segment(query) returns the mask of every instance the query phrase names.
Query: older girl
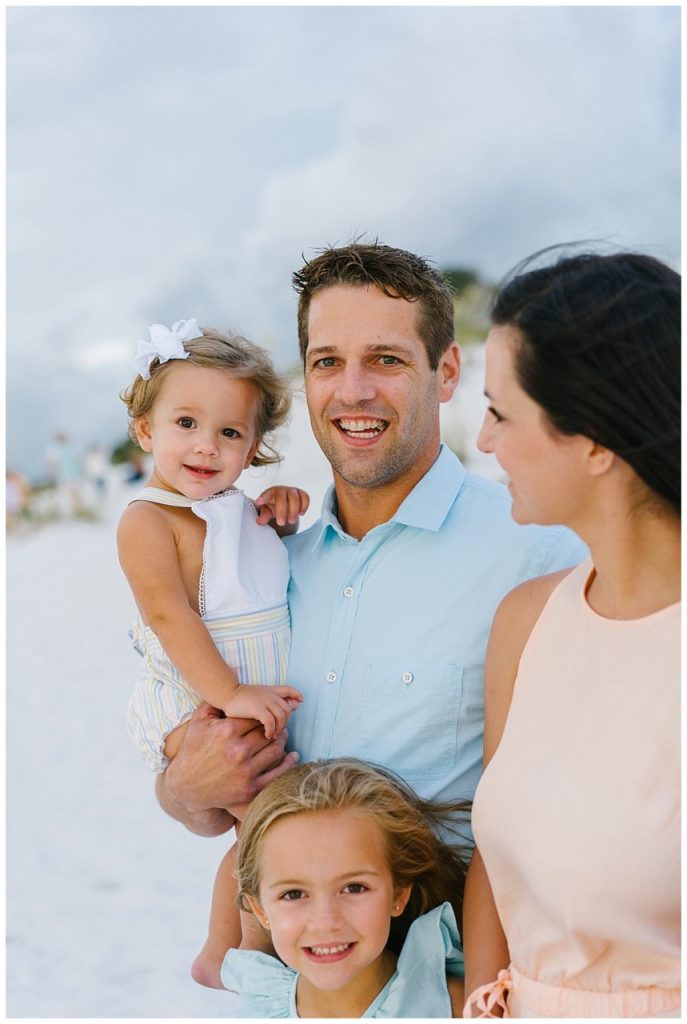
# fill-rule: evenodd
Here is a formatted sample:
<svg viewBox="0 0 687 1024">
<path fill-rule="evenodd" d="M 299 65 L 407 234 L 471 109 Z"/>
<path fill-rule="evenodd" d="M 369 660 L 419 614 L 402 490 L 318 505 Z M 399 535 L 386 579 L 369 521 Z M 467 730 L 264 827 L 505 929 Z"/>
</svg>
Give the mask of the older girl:
<svg viewBox="0 0 687 1024">
<path fill-rule="evenodd" d="M 563 523 L 588 543 L 592 557 L 577 568 L 527 582 L 505 598 L 494 621 L 486 665 L 485 771 L 474 801 L 473 825 L 477 846 L 467 880 L 465 930 L 468 1002 L 465 1016 L 595 1017 L 680 1016 L 679 658 L 680 600 L 680 279 L 673 270 L 647 255 L 578 255 L 516 275 L 497 297 L 486 353 L 486 393 L 489 405 L 478 443 L 484 451 L 493 452 L 510 478 L 513 517 L 520 523 Z"/>
<path fill-rule="evenodd" d="M 456 814 L 465 817 L 465 805 L 441 805 L 422 800 L 392 774 L 352 758 L 298 765 L 273 782 L 253 801 L 244 821 L 238 860 L 239 899 L 243 908 L 252 911 L 270 937 L 279 959 L 253 950 L 229 950 L 222 971 L 222 981 L 240 994 L 239 1017 L 353 1017 L 437 1018 L 459 1016 L 463 1001 L 463 959 L 457 927 L 461 914 L 464 867 L 460 849 L 437 838 L 441 825 L 456 829 Z"/>
</svg>

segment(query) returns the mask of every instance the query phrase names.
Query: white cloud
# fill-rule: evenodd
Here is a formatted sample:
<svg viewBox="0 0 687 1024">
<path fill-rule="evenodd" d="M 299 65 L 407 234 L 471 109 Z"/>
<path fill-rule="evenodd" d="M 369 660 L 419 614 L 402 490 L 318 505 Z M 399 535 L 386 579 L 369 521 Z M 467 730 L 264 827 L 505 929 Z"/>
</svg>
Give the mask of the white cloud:
<svg viewBox="0 0 687 1024">
<path fill-rule="evenodd" d="M 129 369 L 107 339 L 130 339 L 131 350 L 148 323 L 197 316 L 200 322 L 233 327 L 273 347 L 282 366 L 295 360 L 295 300 L 289 278 L 304 254 L 362 231 L 445 262 L 468 264 L 495 278 L 528 252 L 559 240 L 602 235 L 676 261 L 679 253 L 679 9 L 642 7 L 368 7 L 362 8 L 130 7 L 12 8 L 8 14 L 8 316 L 9 444 L 27 461 L 43 441 L 35 407 L 64 411 L 66 400 L 88 390 L 89 430 L 113 431 L 121 415 L 116 396 Z M 38 362 L 46 376 L 27 392 L 25 380 Z M 73 366 L 74 386 L 49 370 Z"/>
</svg>

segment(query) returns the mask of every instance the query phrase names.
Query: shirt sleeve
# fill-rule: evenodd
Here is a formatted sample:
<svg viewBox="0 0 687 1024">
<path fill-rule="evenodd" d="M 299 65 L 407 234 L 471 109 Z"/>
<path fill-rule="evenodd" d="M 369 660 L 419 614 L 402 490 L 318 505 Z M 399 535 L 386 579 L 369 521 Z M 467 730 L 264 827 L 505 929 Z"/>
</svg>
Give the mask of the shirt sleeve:
<svg viewBox="0 0 687 1024">
<path fill-rule="evenodd" d="M 232 1010 L 232 1016 L 239 1018 L 263 1018 L 274 1019 L 291 1017 L 291 997 L 298 974 L 275 957 L 258 951 L 230 949 L 226 955 L 221 970 L 221 979 L 225 988 L 239 995 L 239 1010 Z"/>
<path fill-rule="evenodd" d="M 446 977 L 447 973 L 463 977 L 464 963 L 462 945 L 452 905 L 446 903 L 423 915 L 412 924 L 397 963 L 397 971 L 384 1000 L 373 1015 L 378 1018 L 451 1018 L 452 1012 Z"/>
<path fill-rule="evenodd" d="M 523 580 L 569 568 L 573 568 L 584 560 L 589 557 L 589 550 L 582 540 L 571 530 L 565 527 L 555 528 L 545 528 L 545 536 L 534 549 L 523 576 Z"/>
</svg>

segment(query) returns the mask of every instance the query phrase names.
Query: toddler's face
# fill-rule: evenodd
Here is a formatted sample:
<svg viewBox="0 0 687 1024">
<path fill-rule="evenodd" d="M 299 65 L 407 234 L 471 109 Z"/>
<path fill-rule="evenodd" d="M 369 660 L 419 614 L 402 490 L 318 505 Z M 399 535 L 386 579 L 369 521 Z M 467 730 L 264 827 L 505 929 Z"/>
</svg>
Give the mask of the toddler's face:
<svg viewBox="0 0 687 1024">
<path fill-rule="evenodd" d="M 383 974 L 391 917 L 403 912 L 411 887 L 397 892 L 388 864 L 383 836 L 371 816 L 360 811 L 337 810 L 291 814 L 276 821 L 266 832 L 260 854 L 260 900 L 252 903 L 258 917 L 269 930 L 277 954 L 318 990 L 338 991 L 356 978 L 356 986 L 369 984 L 374 995 L 377 978 Z"/>
<path fill-rule="evenodd" d="M 255 429 L 259 404 L 259 394 L 252 382 L 232 376 L 231 371 L 176 361 L 168 370 L 153 408 L 135 424 L 139 440 L 144 450 L 154 454 L 154 470 L 151 484 L 198 500 L 218 493 L 232 486 L 252 459 L 259 443 Z"/>
</svg>

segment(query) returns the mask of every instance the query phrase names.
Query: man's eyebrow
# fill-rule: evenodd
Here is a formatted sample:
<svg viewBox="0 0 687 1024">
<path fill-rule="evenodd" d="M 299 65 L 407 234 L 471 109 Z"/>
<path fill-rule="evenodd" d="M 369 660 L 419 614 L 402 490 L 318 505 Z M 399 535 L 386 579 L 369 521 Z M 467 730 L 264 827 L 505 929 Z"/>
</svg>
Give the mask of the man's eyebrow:
<svg viewBox="0 0 687 1024">
<path fill-rule="evenodd" d="M 337 351 L 336 347 L 332 345 L 322 345 L 313 348 L 309 346 L 306 353 L 307 357 L 309 357 L 314 354 L 319 354 L 326 353 L 330 354 Z"/>
<path fill-rule="evenodd" d="M 387 353 L 391 353 L 395 352 L 408 354 L 412 352 L 411 348 L 401 343 L 386 342 L 384 343 L 374 343 L 366 346 L 364 351 L 372 353 L 382 352 Z M 319 345 L 315 347 L 308 347 L 306 354 L 308 358 L 314 355 L 335 354 L 340 351 L 340 347 L 333 345 Z"/>
</svg>

